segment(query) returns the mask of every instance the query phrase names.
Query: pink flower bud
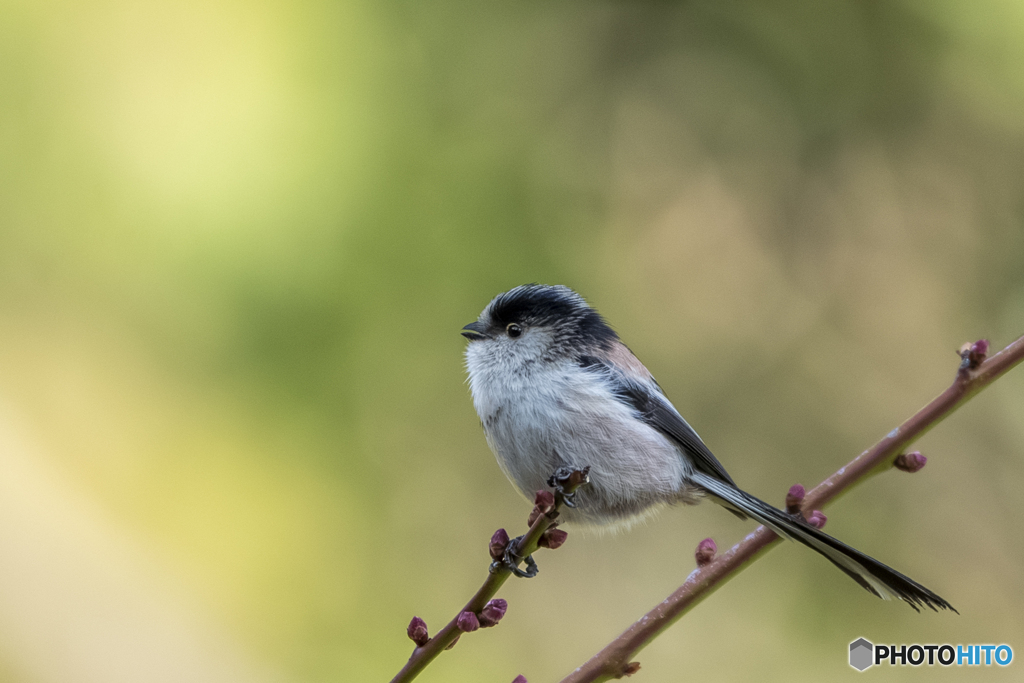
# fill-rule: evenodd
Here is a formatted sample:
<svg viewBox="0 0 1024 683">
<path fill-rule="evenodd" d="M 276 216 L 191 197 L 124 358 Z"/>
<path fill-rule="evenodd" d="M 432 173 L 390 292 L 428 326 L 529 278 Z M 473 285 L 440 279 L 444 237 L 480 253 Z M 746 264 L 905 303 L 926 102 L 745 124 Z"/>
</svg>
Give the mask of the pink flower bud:
<svg viewBox="0 0 1024 683">
<path fill-rule="evenodd" d="M 528 519 L 528 525 L 532 526 L 539 517 L 553 511 L 555 506 L 554 494 L 546 490 L 537 490 L 535 498 L 535 505 Z"/>
<path fill-rule="evenodd" d="M 510 539 L 505 529 L 501 528 L 493 534 L 489 544 L 489 553 L 492 558 L 497 559 L 501 559 L 510 541 Z"/>
<path fill-rule="evenodd" d="M 717 550 L 717 546 L 714 540 L 710 538 L 706 538 L 698 544 L 695 554 L 696 562 L 699 567 L 703 567 L 709 564 L 715 557 Z"/>
<path fill-rule="evenodd" d="M 974 343 L 965 343 L 960 349 L 959 354 L 963 360 L 960 367 L 961 370 L 977 368 L 986 358 L 989 350 L 989 342 L 985 339 L 981 339 Z"/>
<path fill-rule="evenodd" d="M 477 616 L 473 612 L 467 611 L 463 611 L 457 619 L 456 626 L 460 632 L 472 632 L 478 630 L 480 627 L 480 623 Z"/>
<path fill-rule="evenodd" d="M 522 675 L 518 675 L 512 682 L 513 683 L 528 683 L 527 679 Z"/>
<path fill-rule="evenodd" d="M 794 484 L 789 490 L 785 498 L 786 510 L 791 514 L 795 514 L 799 512 L 802 503 L 805 496 L 805 488 L 800 484 Z"/>
<path fill-rule="evenodd" d="M 427 626 L 423 620 L 417 616 L 414 616 L 407 629 L 408 637 L 415 642 L 417 646 L 421 647 L 429 641 L 429 638 Z"/>
<path fill-rule="evenodd" d="M 507 610 L 507 602 L 503 599 L 493 599 L 488 602 L 480 613 L 478 618 L 481 627 L 491 627 L 497 624 L 505 614 Z"/>
<path fill-rule="evenodd" d="M 814 510 L 807 519 L 807 521 L 810 525 L 820 529 L 824 527 L 827 521 L 826 515 L 821 510 Z"/>
<path fill-rule="evenodd" d="M 899 455 L 894 462 L 894 466 L 898 469 L 905 472 L 912 473 L 916 472 L 922 469 L 927 462 L 927 458 L 918 451 L 914 451 L 909 453 Z"/>
<path fill-rule="evenodd" d="M 553 528 L 549 528 L 541 537 L 538 542 L 538 546 L 550 549 L 556 549 L 563 545 L 568 536 L 567 532 L 560 529 Z"/>
</svg>

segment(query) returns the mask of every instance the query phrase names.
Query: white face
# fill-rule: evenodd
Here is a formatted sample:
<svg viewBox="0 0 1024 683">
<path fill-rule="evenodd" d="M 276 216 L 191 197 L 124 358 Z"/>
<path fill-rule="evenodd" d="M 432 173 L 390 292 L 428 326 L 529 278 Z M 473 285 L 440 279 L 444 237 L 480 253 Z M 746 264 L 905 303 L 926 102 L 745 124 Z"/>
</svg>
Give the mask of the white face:
<svg viewBox="0 0 1024 683">
<path fill-rule="evenodd" d="M 544 325 L 494 325 L 486 309 L 480 320 L 479 331 L 486 335 L 469 341 L 466 351 L 466 363 L 474 406 L 487 432 L 489 420 L 508 408 L 524 401 L 530 404 L 536 403 L 536 392 L 542 387 L 550 387 L 549 373 L 559 373 L 559 363 L 553 363 L 553 350 L 558 347 L 554 342 L 552 327 Z"/>
<path fill-rule="evenodd" d="M 487 312 L 480 318 L 486 329 L 486 337 L 470 340 L 466 350 L 467 367 L 471 375 L 500 371 L 504 373 L 521 373 L 528 370 L 529 366 L 539 361 L 551 352 L 553 339 L 550 328 L 516 323 L 511 323 L 502 328 L 493 324 Z"/>
<path fill-rule="evenodd" d="M 563 286 L 525 285 L 496 296 L 487 306 L 476 322 L 466 326 L 463 333 L 470 340 L 466 350 L 466 363 L 475 404 L 482 417 L 488 410 L 506 402 L 521 400 L 523 391 L 534 391 L 548 383 L 538 380 L 540 374 L 563 373 L 565 360 L 572 361 L 576 354 L 574 347 L 578 345 L 576 326 L 585 318 L 598 327 L 603 324 L 579 296 Z"/>
</svg>

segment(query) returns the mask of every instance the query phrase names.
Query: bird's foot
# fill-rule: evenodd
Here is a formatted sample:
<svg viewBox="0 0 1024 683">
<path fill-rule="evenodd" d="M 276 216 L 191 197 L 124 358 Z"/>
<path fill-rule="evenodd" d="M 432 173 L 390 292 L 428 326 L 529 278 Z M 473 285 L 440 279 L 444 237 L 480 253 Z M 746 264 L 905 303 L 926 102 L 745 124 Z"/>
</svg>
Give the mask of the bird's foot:
<svg viewBox="0 0 1024 683">
<path fill-rule="evenodd" d="M 508 543 L 501 558 L 493 561 L 489 569 L 492 574 L 502 569 L 506 569 L 516 576 L 522 578 L 534 578 L 539 572 L 539 567 L 530 554 L 523 558 L 518 555 L 519 544 L 525 536 L 519 536 Z M 520 569 L 519 565 L 520 560 L 526 563 L 526 569 Z"/>
<path fill-rule="evenodd" d="M 576 508 L 575 496 L 578 487 L 589 482 L 589 474 L 590 466 L 579 469 L 571 467 L 559 467 L 546 482 L 555 490 L 556 501 L 561 503 L 570 508 Z"/>
</svg>

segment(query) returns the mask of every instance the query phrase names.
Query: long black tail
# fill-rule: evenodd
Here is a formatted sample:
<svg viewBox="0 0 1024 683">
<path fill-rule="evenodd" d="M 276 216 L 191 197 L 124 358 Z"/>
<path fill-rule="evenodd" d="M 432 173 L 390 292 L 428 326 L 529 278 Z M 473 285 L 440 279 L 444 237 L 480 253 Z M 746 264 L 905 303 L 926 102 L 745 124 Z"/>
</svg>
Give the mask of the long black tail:
<svg viewBox="0 0 1024 683">
<path fill-rule="evenodd" d="M 699 472 L 692 475 L 691 480 L 706 491 L 715 501 L 732 510 L 742 513 L 767 526 L 782 537 L 798 541 L 820 553 L 872 594 L 884 599 L 899 598 L 918 611 L 922 604 L 936 611 L 940 608 L 956 611 L 946 600 L 899 572 L 824 533 L 820 530 L 720 480 Z"/>
</svg>

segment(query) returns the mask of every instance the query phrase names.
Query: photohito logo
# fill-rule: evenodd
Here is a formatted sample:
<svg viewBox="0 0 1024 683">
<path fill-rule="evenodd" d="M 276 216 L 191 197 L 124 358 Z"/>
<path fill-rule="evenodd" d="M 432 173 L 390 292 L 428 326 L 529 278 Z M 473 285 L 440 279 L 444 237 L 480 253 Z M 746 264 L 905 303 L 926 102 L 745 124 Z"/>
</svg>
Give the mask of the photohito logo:
<svg viewBox="0 0 1024 683">
<path fill-rule="evenodd" d="M 1005 644 L 995 645 L 991 644 L 953 645 L 947 644 L 879 645 L 875 645 L 864 638 L 859 638 L 849 644 L 849 665 L 859 671 L 864 671 L 874 665 L 907 666 L 935 665 L 948 666 L 1007 666 L 1013 661 L 1013 649 Z"/>
</svg>

